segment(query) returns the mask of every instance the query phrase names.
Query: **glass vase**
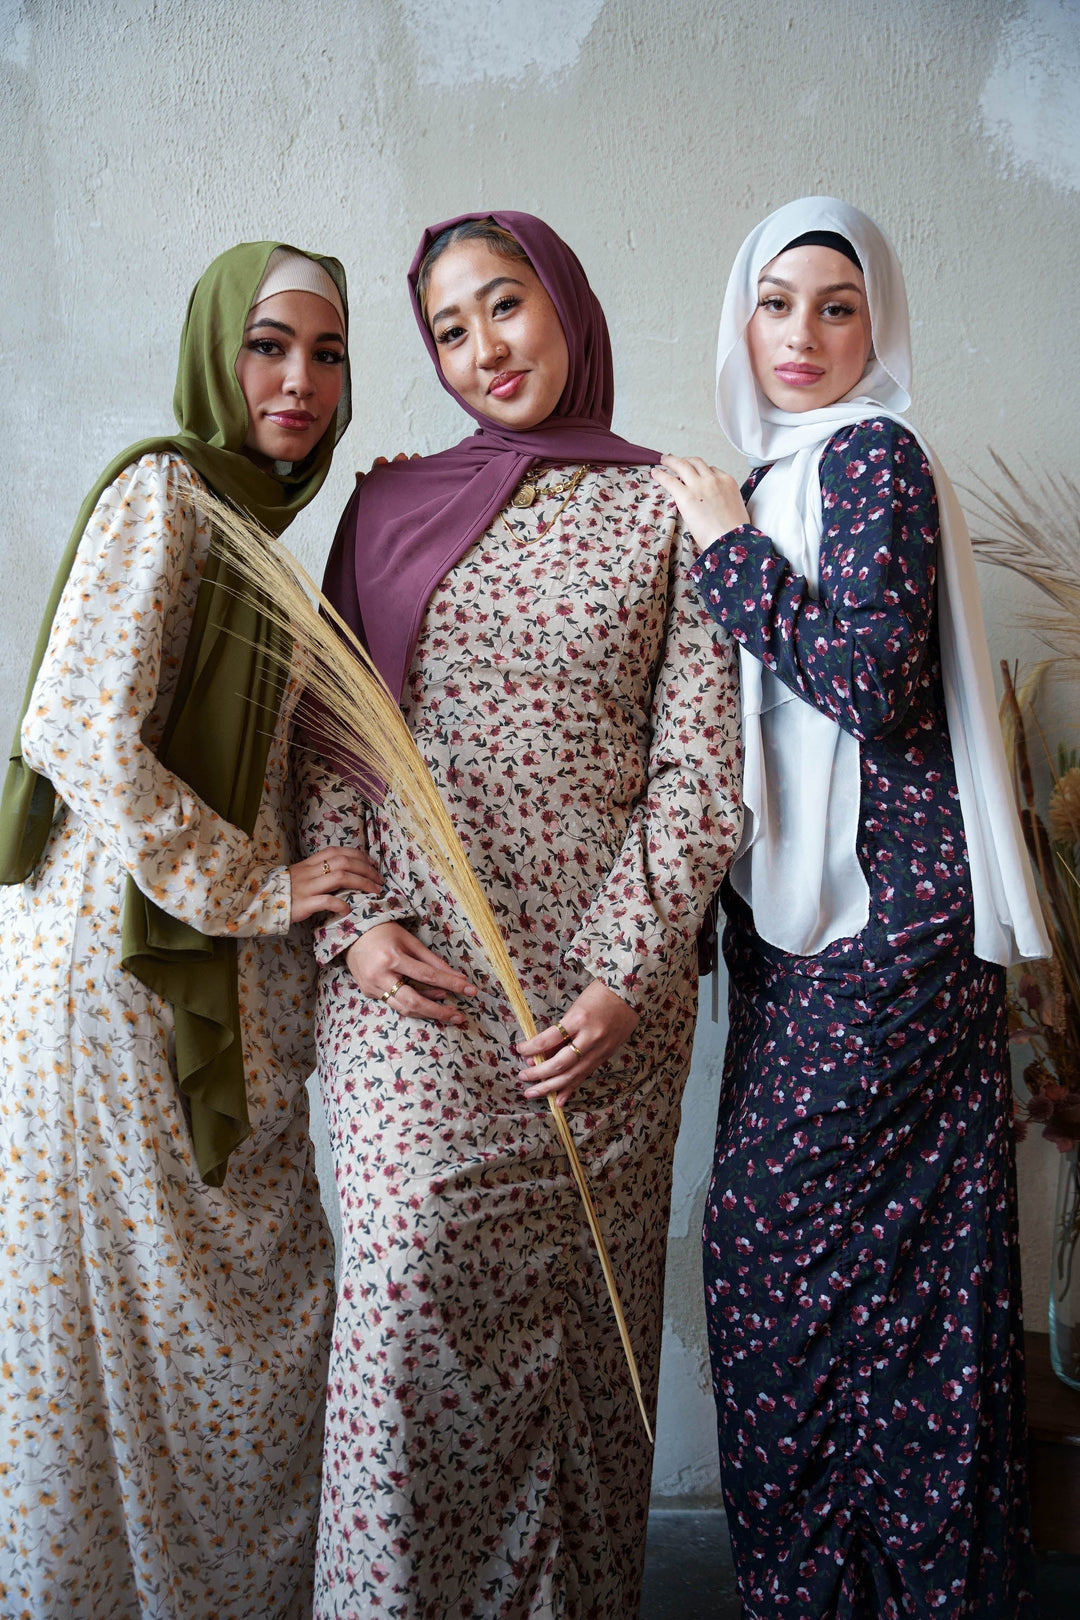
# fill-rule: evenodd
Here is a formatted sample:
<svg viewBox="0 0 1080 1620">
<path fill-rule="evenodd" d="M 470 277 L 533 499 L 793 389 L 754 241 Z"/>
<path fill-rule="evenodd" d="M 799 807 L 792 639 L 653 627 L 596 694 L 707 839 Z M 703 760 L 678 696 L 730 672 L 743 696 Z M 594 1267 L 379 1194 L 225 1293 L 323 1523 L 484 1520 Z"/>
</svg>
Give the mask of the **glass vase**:
<svg viewBox="0 0 1080 1620">
<path fill-rule="evenodd" d="M 1080 1145 L 1074 1145 L 1071 1150 L 1061 1155 L 1055 1213 L 1050 1286 L 1049 1327 L 1051 1361 L 1055 1374 L 1070 1387 L 1080 1391 Z"/>
</svg>

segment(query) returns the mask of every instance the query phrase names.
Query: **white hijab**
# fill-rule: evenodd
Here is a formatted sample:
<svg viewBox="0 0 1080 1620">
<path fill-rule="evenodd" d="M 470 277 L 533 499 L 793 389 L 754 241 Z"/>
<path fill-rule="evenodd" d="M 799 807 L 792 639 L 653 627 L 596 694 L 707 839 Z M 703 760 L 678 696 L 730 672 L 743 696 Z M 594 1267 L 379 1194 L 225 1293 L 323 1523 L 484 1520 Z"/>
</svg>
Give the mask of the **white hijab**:
<svg viewBox="0 0 1080 1620">
<path fill-rule="evenodd" d="M 748 502 L 751 519 L 817 595 L 822 517 L 818 463 L 826 444 L 841 428 L 871 417 L 888 417 L 907 426 L 927 456 L 935 481 L 941 526 L 937 600 L 945 705 L 970 862 L 977 956 L 1004 965 L 1050 953 L 1022 837 L 1002 744 L 971 543 L 959 503 L 934 453 L 901 414 L 910 404 L 911 357 L 906 295 L 899 261 L 886 237 L 865 214 L 837 199 L 812 196 L 784 205 L 751 232 L 736 257 L 725 296 L 719 334 L 716 395 L 719 420 L 728 438 L 754 465 L 773 464 Z M 858 740 L 794 693 L 752 655 L 740 648 L 743 702 L 745 824 L 731 880 L 753 911 L 756 929 L 767 942 L 793 954 L 815 955 L 836 939 L 858 934 L 869 918 L 869 892 L 857 855 L 861 784 Z M 754 380 L 744 333 L 758 302 L 758 275 L 791 241 L 809 231 L 832 231 L 850 241 L 863 267 L 873 334 L 873 353 L 856 388 L 831 406 L 799 413 L 784 412 L 767 401 Z"/>
</svg>

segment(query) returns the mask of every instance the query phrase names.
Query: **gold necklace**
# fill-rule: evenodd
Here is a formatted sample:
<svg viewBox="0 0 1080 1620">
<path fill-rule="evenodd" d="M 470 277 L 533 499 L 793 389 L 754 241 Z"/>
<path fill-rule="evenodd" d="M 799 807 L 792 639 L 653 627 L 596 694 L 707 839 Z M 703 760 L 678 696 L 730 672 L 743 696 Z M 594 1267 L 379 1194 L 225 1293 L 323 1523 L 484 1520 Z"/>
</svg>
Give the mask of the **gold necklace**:
<svg viewBox="0 0 1080 1620">
<path fill-rule="evenodd" d="M 511 503 L 515 508 L 524 509 L 532 506 L 538 496 L 559 495 L 571 489 L 580 481 L 583 469 L 579 469 L 568 479 L 553 485 L 541 486 L 539 480 L 551 469 L 533 469 L 512 497 Z"/>
<path fill-rule="evenodd" d="M 550 531 L 569 503 L 588 470 L 587 465 L 582 465 L 576 469 L 571 478 L 561 485 L 543 490 L 543 494 L 556 494 L 566 492 L 562 501 L 550 521 L 538 530 L 535 536 L 523 536 L 516 532 L 507 519 L 505 511 L 500 513 L 501 520 L 511 537 L 519 544 L 529 544 L 546 536 Z M 513 504 L 517 507 L 518 503 L 515 497 Z"/>
</svg>

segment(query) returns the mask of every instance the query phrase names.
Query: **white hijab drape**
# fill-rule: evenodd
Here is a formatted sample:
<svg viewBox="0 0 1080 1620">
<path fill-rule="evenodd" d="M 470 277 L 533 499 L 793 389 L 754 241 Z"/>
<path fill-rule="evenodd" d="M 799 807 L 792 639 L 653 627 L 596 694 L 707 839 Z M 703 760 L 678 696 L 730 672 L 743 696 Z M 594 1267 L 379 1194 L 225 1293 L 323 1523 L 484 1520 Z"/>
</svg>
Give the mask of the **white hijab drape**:
<svg viewBox="0 0 1080 1620">
<path fill-rule="evenodd" d="M 901 414 L 910 405 L 910 341 L 906 296 L 900 264 L 887 238 L 867 216 L 836 198 L 816 197 L 795 201 L 774 212 L 747 237 L 732 268 L 721 317 L 717 367 L 717 411 L 726 436 L 754 465 L 773 464 L 748 503 L 752 520 L 817 595 L 822 516 L 818 465 L 825 445 L 842 427 L 882 415 L 904 424 L 920 444 L 934 473 L 941 527 L 937 600 L 945 704 L 971 869 L 977 956 L 1004 965 L 1049 953 L 1004 757 L 971 543 L 959 503 L 933 451 Z M 793 954 L 815 955 L 834 940 L 857 934 L 868 920 L 869 894 L 857 854 L 861 789 L 859 743 L 836 723 L 796 695 L 757 659 L 740 648 L 743 695 L 745 825 L 731 881 L 753 910 L 756 929 L 770 943 Z M 799 413 L 783 412 L 764 398 L 753 377 L 744 333 L 758 301 L 758 275 L 791 241 L 809 231 L 833 231 L 851 242 L 863 267 L 873 333 L 873 353 L 853 392 L 831 406 Z"/>
</svg>

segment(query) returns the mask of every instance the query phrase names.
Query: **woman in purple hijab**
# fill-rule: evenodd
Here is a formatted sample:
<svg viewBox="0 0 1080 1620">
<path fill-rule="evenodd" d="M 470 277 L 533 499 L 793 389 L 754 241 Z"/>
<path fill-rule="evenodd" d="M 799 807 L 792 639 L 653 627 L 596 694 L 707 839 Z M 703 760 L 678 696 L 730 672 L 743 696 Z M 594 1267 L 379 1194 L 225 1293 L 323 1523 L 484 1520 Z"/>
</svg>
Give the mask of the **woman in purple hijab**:
<svg viewBox="0 0 1080 1620">
<path fill-rule="evenodd" d="M 327 570 L 327 591 L 365 639 L 401 704 L 503 927 L 541 1030 L 527 1045 L 463 922 L 385 806 L 369 805 L 325 764 L 311 767 L 305 835 L 310 849 L 355 840 L 380 867 L 386 886 L 320 928 L 320 1073 L 343 1215 L 340 1292 L 331 1367 L 315 1611 L 318 1620 L 362 1610 L 402 1620 L 498 1615 L 624 1620 L 638 1611 L 651 1461 L 603 1281 L 568 1166 L 547 1114 L 548 1092 L 566 1106 L 600 1213 L 650 1409 L 655 1406 L 671 1164 L 695 1020 L 697 928 L 739 837 L 737 677 L 687 579 L 694 551 L 674 507 L 648 476 L 657 454 L 612 434 L 612 364 L 605 317 L 575 256 L 547 225 L 527 214 L 502 213 L 457 219 L 426 232 L 409 277 L 418 323 L 443 383 L 479 425 L 470 437 L 441 454 L 374 470 L 345 511 Z"/>
</svg>

